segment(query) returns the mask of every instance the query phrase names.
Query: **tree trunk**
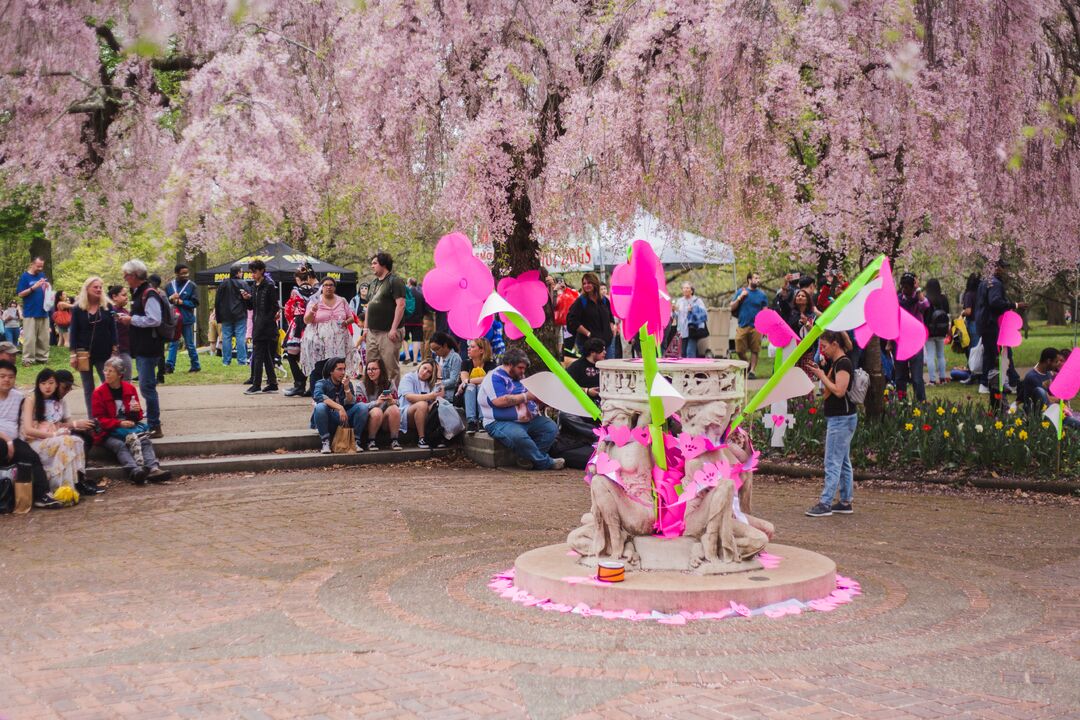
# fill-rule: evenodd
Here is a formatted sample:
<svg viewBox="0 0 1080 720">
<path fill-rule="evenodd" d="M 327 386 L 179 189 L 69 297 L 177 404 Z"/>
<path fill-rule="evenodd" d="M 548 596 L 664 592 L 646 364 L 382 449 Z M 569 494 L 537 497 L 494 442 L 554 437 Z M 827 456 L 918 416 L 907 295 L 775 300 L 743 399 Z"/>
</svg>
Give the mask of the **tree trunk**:
<svg viewBox="0 0 1080 720">
<path fill-rule="evenodd" d="M 51 240 L 47 238 L 43 232 L 35 232 L 30 243 L 29 254 L 24 263 L 23 270 L 28 265 L 31 259 L 35 257 L 41 257 L 45 262 L 45 273 L 54 283 L 55 279 L 53 260 L 53 249 Z M 63 288 L 70 293 L 74 290 L 77 292 L 78 288 L 71 289 Z"/>
<path fill-rule="evenodd" d="M 876 419 L 882 417 L 884 410 L 884 392 L 886 385 L 886 380 L 882 370 L 880 340 L 874 337 L 863 351 L 864 357 L 863 365 L 870 377 L 870 383 L 864 403 L 865 414 L 868 419 Z"/>
<path fill-rule="evenodd" d="M 204 286 L 198 286 L 197 293 L 199 304 L 196 310 L 197 330 L 196 344 L 200 345 L 208 343 L 209 317 L 210 312 L 209 289 Z M 193 257 L 191 263 L 191 275 L 193 283 L 196 273 L 207 268 L 207 258 L 205 252 L 199 251 Z"/>
<path fill-rule="evenodd" d="M 1046 299 L 1047 315 L 1047 325 L 1065 325 L 1065 315 L 1066 305 L 1062 302 L 1055 299 Z"/>
</svg>

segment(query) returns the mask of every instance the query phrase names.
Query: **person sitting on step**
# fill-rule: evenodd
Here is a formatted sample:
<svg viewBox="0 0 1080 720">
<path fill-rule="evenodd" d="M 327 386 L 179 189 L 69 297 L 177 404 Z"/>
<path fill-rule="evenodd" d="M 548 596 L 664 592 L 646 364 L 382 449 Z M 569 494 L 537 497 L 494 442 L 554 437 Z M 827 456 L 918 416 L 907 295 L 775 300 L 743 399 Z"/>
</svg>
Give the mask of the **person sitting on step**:
<svg viewBox="0 0 1080 720">
<path fill-rule="evenodd" d="M 558 431 L 555 423 L 539 413 L 535 395 L 527 391 L 522 382 L 530 363 L 528 356 L 521 350 L 511 348 L 502 353 L 499 367 L 486 375 L 480 387 L 479 402 L 486 430 L 490 436 L 512 450 L 518 457 L 519 467 L 541 470 L 553 469 L 560 470 L 565 467 L 565 459 L 551 457 L 548 453 L 554 442 Z"/>
<path fill-rule="evenodd" d="M 93 418 L 98 425 L 94 437 L 95 443 L 103 445 L 114 454 L 132 482 L 140 486 L 148 481 L 161 482 L 171 479 L 171 474 L 161 468 L 155 453 L 136 389 L 133 385 L 123 380 L 123 374 L 126 366 L 124 360 L 115 356 L 104 363 L 105 381 L 93 391 L 91 398 Z"/>
<path fill-rule="evenodd" d="M 428 449 L 430 446 L 426 438 L 428 414 L 436 411 L 435 402 L 446 395 L 439 377 L 437 364 L 432 360 L 424 360 L 418 366 L 416 370 L 405 375 L 402 379 L 400 390 L 403 413 L 401 421 L 401 432 L 407 432 L 409 426 L 415 427 L 418 437 L 417 448 Z"/>
<path fill-rule="evenodd" d="M 365 370 L 365 376 L 358 389 L 358 399 L 367 405 L 369 413 L 368 428 L 368 451 L 375 451 L 379 449 L 375 438 L 381 427 L 385 428 L 391 436 L 391 449 L 396 450 L 403 450 L 398 438 L 401 422 L 401 412 L 398 402 L 398 391 L 396 385 L 390 380 L 383 360 L 378 357 L 368 360 Z"/>
<path fill-rule="evenodd" d="M 338 427 L 352 427 L 354 432 L 356 451 L 363 451 L 361 437 L 368 421 L 369 411 L 366 402 L 358 402 L 351 379 L 346 377 L 346 360 L 342 357 L 335 357 L 327 360 L 324 366 L 324 378 L 317 383 L 313 395 L 315 405 L 311 420 L 311 426 L 318 431 L 321 442 L 321 453 L 326 454 L 332 453 L 331 442 Z"/>
</svg>

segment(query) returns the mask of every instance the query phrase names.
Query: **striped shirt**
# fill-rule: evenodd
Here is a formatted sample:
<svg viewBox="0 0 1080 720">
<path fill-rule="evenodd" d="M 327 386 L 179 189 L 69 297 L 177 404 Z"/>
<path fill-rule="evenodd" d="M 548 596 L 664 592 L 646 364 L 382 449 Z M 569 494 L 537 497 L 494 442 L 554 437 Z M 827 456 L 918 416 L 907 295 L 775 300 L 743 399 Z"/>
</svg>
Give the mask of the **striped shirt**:
<svg viewBox="0 0 1080 720">
<path fill-rule="evenodd" d="M 20 391 L 12 389 L 4 399 L 0 399 L 0 433 L 11 439 L 19 438 L 19 417 L 22 401 L 24 397 Z"/>
</svg>

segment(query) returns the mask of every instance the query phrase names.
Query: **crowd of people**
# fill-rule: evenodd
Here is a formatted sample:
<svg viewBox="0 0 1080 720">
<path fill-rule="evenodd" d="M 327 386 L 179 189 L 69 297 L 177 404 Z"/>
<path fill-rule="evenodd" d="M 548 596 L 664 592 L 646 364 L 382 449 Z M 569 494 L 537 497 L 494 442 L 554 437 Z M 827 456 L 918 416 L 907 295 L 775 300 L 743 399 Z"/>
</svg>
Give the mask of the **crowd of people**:
<svg viewBox="0 0 1080 720">
<path fill-rule="evenodd" d="M 371 257 L 372 280 L 361 284 L 353 298 L 342 297 L 334 277 L 319 278 L 308 265 L 297 266 L 286 302 L 260 259 L 249 262 L 250 282 L 238 264 L 216 288 L 212 319 L 223 365 L 251 365 L 244 395 L 278 393 L 278 368 L 287 363 L 293 382 L 284 395 L 312 398 L 311 428 L 318 433 L 323 454 L 343 449 L 335 440 L 339 429 L 351 430 L 348 451 L 376 451 L 384 433 L 390 449 L 402 450 L 402 437 L 411 430 L 420 449 L 439 447 L 456 434 L 485 432 L 514 451 L 523 467 L 560 468 L 564 459 L 550 454 L 559 432 L 521 382 L 530 362 L 525 354 L 505 347 L 498 319 L 483 338 L 459 338 L 450 330 L 445 312 L 435 312 L 425 300 L 420 283 L 396 275 L 392 256 L 382 251 Z M 19 279 L 16 298 L 3 314 L 6 341 L 0 344 L 0 439 L 6 443 L 0 463 L 23 465 L 34 481 L 34 502 L 44 508 L 62 505 L 53 493 L 66 485 L 88 495 L 105 489 L 85 479 L 86 450 L 97 444 L 112 452 L 136 484 L 168 477 L 158 463 L 151 440 L 163 437 L 157 386 L 174 369 L 182 342 L 187 351 L 190 373 L 202 370 L 195 335 L 199 298 L 186 264 L 176 264 L 173 279 L 164 284 L 137 259 L 122 265 L 123 285 L 106 286 L 100 277 L 87 278 L 74 300 L 50 287 L 41 258 L 35 258 Z M 924 400 L 926 383 L 971 382 L 998 400 L 997 317 L 1026 306 L 1007 297 L 1004 263 L 997 263 L 990 278 L 971 275 L 954 313 L 938 279 L 929 279 L 922 288 L 914 272 L 900 275 L 898 303 L 927 327 L 927 345 L 911 358 L 897 360 L 893 343 L 876 341 L 861 351 L 848 333 L 827 333 L 799 364 L 822 388 L 829 429 L 826 441 L 826 490 L 813 515 L 849 511 L 851 482 L 850 443 L 858 417 L 846 395 L 856 369 L 865 364 L 868 351 L 880 352 L 883 371 L 900 396 Z M 584 273 L 578 291 L 557 276 L 546 276 L 561 353 L 569 361 L 568 373 L 591 397 L 599 398 L 599 360 L 641 354 L 635 339 L 623 339 L 605 285 L 595 273 Z M 840 272 L 816 277 L 792 270 L 770 300 L 754 271 L 734 293 L 728 306 L 736 322 L 735 349 L 754 379 L 763 342 L 754 319 L 771 305 L 801 338 L 848 285 Z M 666 356 L 694 358 L 704 354 L 709 310 L 688 281 L 672 302 L 672 318 L 661 347 Z M 27 398 L 14 389 L 17 343 L 22 338 L 23 367 L 47 361 L 50 341 L 69 349 L 71 370 L 79 374 L 88 420 L 72 420 L 64 399 L 75 382 L 71 371 L 41 370 Z M 1047 348 L 1022 382 L 1008 357 L 1008 378 L 999 384 L 1033 411 L 1055 401 L 1047 387 L 1069 353 Z M 968 369 L 948 369 L 944 350 L 948 344 L 968 358 Z M 1070 416 L 1065 423 L 1075 429 L 1080 421 Z"/>
</svg>

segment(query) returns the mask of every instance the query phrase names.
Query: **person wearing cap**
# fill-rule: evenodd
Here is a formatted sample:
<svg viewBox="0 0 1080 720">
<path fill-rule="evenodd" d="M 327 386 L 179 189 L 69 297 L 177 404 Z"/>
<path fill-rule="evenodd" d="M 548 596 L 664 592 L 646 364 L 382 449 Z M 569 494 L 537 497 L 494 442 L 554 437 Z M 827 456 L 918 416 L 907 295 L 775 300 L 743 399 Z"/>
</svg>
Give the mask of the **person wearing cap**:
<svg viewBox="0 0 1080 720">
<path fill-rule="evenodd" d="M 6 341 L 0 341 L 0 360 L 5 360 L 14 364 L 16 359 L 17 352 L 17 348 L 13 343 Z"/>
<path fill-rule="evenodd" d="M 242 278 L 242 268 L 238 263 L 230 268 L 229 277 L 221 281 L 216 289 L 214 311 L 216 320 L 221 326 L 222 354 L 222 365 L 229 366 L 233 357 L 233 342 L 235 341 L 237 363 L 244 366 L 248 362 L 246 341 L 248 314 L 242 293 L 250 289 L 247 283 Z"/>
<path fill-rule="evenodd" d="M 903 398 L 906 394 L 909 378 L 914 390 L 916 399 L 921 402 L 926 400 L 925 383 L 923 375 L 924 361 L 924 352 L 921 348 L 915 355 L 905 360 L 895 360 L 894 375 L 899 397 Z M 921 288 L 917 288 L 917 278 L 914 273 L 906 272 L 901 276 L 898 297 L 899 306 L 923 323 L 926 311 L 931 307 Z"/>
</svg>

